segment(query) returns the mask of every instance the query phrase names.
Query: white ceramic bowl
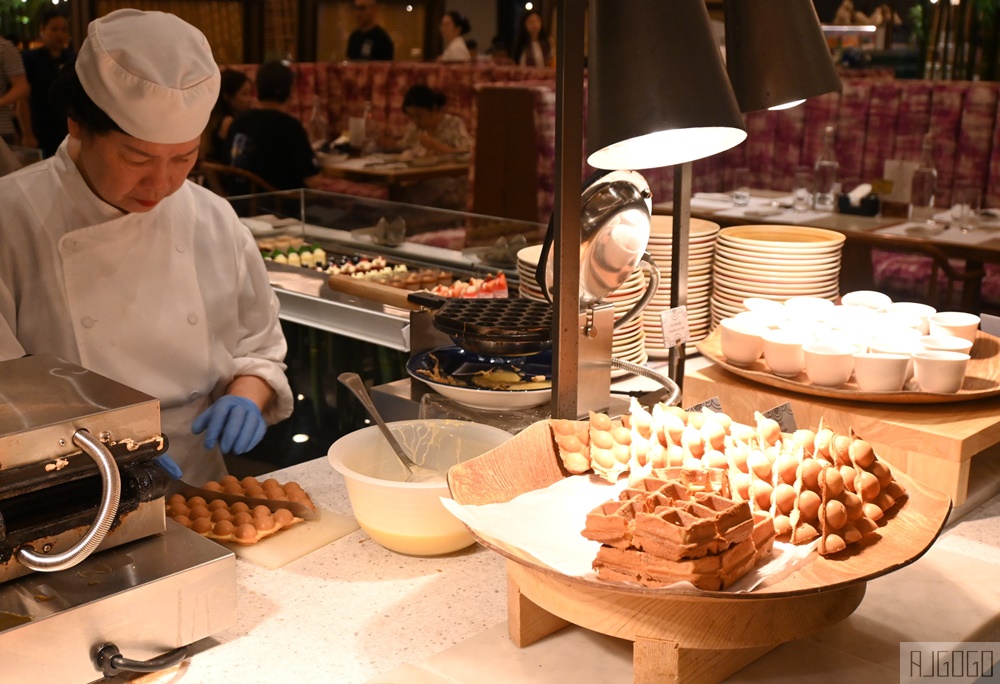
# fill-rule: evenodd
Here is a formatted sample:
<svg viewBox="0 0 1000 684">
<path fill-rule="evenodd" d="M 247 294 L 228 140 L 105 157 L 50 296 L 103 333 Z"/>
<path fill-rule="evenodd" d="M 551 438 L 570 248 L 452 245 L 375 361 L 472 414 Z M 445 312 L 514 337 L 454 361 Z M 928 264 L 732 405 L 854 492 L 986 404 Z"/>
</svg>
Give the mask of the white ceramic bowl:
<svg viewBox="0 0 1000 684">
<path fill-rule="evenodd" d="M 913 302 L 897 302 L 890 305 L 888 312 L 894 314 L 902 314 L 910 316 L 915 316 L 921 320 L 921 330 L 924 335 L 929 334 L 929 318 L 937 312 L 935 308 L 925 304 Z"/>
<path fill-rule="evenodd" d="M 963 312 L 939 312 L 929 317 L 929 334 L 936 336 L 957 336 L 974 342 L 980 322 L 979 316 Z"/>
<path fill-rule="evenodd" d="M 803 321 L 822 321 L 834 309 L 834 303 L 827 299 L 816 297 L 802 296 L 804 297 L 792 297 L 786 300 L 784 304 L 787 312 L 788 318 Z"/>
<path fill-rule="evenodd" d="M 376 426 L 360 429 L 338 439 L 329 449 L 328 461 L 344 477 L 353 513 L 362 529 L 381 545 L 395 552 L 422 556 L 449 553 L 470 546 L 474 541 L 467 528 L 444 508 L 439 497 L 450 497 L 444 475 L 451 466 L 483 454 L 511 438 L 510 434 L 496 427 L 472 422 L 431 419 L 389 422 L 390 429 L 418 464 L 442 472 L 442 482 L 404 482 L 406 471 Z"/>
<path fill-rule="evenodd" d="M 907 377 L 908 366 L 911 360 L 909 355 L 868 352 L 854 355 L 854 375 L 860 390 L 867 392 L 896 391 L 902 390 Z"/>
<path fill-rule="evenodd" d="M 930 351 L 952 351 L 967 354 L 969 354 L 974 343 L 964 338 L 952 336 L 942 336 L 927 335 L 921 337 L 919 341 L 923 349 Z"/>
<path fill-rule="evenodd" d="M 756 361 L 761 357 L 764 347 L 763 336 L 770 328 L 752 321 L 740 320 L 738 316 L 720 321 L 720 326 L 721 347 L 723 354 L 730 363 L 737 366 L 748 366 Z"/>
<path fill-rule="evenodd" d="M 826 387 L 838 387 L 844 385 L 852 376 L 856 346 L 848 343 L 823 343 L 817 342 L 804 345 L 803 349 L 806 373 L 813 384 Z"/>
<path fill-rule="evenodd" d="M 891 297 L 880 292 L 865 290 L 859 290 L 844 294 L 841 298 L 841 304 L 848 306 L 862 306 L 873 309 L 882 311 L 887 309 L 892 303 Z"/>
<path fill-rule="evenodd" d="M 919 387 L 923 391 L 937 393 L 954 393 L 962 388 L 970 355 L 964 353 L 934 350 L 919 352 L 913 355 Z"/>
<path fill-rule="evenodd" d="M 805 361 L 803 346 L 813 340 L 798 332 L 786 330 L 774 330 L 766 332 L 763 336 L 764 347 L 763 351 L 765 360 L 771 371 L 777 375 L 785 377 L 794 377 L 803 371 L 805 367 Z"/>
<path fill-rule="evenodd" d="M 867 307 L 855 306 L 836 305 L 829 311 L 824 320 L 831 328 L 843 330 L 870 329 L 873 323 L 879 316 L 878 312 Z"/>
</svg>

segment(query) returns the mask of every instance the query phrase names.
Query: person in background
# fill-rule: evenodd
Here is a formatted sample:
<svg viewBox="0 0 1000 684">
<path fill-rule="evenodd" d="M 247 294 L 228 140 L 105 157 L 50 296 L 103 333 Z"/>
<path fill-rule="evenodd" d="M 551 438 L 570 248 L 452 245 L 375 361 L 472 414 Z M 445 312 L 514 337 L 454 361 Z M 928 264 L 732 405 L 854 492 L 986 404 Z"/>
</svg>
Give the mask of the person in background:
<svg viewBox="0 0 1000 684">
<path fill-rule="evenodd" d="M 474 62 L 478 61 L 479 57 L 478 50 L 478 41 L 473 38 L 466 38 L 465 41 L 467 49 L 470 55 L 470 61 Z"/>
<path fill-rule="evenodd" d="M 405 95 L 402 108 L 411 121 L 399 143 L 404 150 L 404 156 L 412 158 L 430 157 L 467 152 L 471 149 L 472 139 L 460 117 L 443 112 L 446 96 L 422 84 L 411 86 Z M 414 204 L 461 210 L 467 207 L 468 178 L 447 177 L 426 179 L 403 188 L 402 201 Z"/>
<path fill-rule="evenodd" d="M 244 453 L 261 441 L 267 425 L 290 416 L 294 403 L 283 364 L 287 348 L 278 317 L 278 303 L 254 239 L 226 200 L 186 179 L 198 157 L 200 139 L 218 95 L 220 75 L 207 40 L 201 32 L 172 14 L 120 9 L 91 22 L 73 68 L 65 69 L 53 86 L 53 103 L 65 108 L 69 134 L 53 156 L 0 179 L 0 244 L 17 246 L 0 250 L 0 359 L 9 360 L 28 354 L 50 353 L 155 397 L 160 403 L 162 429 L 169 442 L 169 452 L 188 482 L 200 484 L 226 475 L 222 453 Z"/>
<path fill-rule="evenodd" d="M 320 166 L 305 129 L 300 121 L 288 112 L 294 78 L 292 70 L 281 61 L 265 62 L 258 70 L 256 80 L 258 107 L 247 111 L 235 118 L 229 129 L 228 145 L 231 165 L 253 172 L 277 189 L 315 188 L 321 186 Z"/>
<path fill-rule="evenodd" d="M 70 34 L 69 19 L 66 12 L 57 8 L 51 7 L 41 10 L 39 21 L 42 46 L 24 53 L 25 74 L 30 86 L 30 96 L 20 102 L 18 112 L 25 146 L 41 148 L 44 157 L 51 157 L 68 133 L 66 118 L 50 104 L 49 93 L 52 85 L 63 69 L 72 65 L 76 55 L 70 47 Z"/>
<path fill-rule="evenodd" d="M 370 61 L 378 60 L 389 61 L 394 59 L 394 43 L 386 30 L 376 22 L 376 0 L 354 0 L 353 6 L 357 23 L 357 27 L 351 34 L 348 42 L 347 59 Z"/>
<path fill-rule="evenodd" d="M 529 10 L 522 15 L 519 32 L 515 42 L 513 57 L 516 63 L 522 66 L 541 67 L 550 67 L 554 65 L 554 51 L 543 24 L 541 14 L 536 10 Z"/>
<path fill-rule="evenodd" d="M 208 124 L 202 136 L 200 158 L 219 163 L 226 163 L 229 158 L 227 144 L 230 126 L 236 117 L 251 109 L 254 103 L 253 85 L 248 76 L 241 72 L 229 69 L 221 70 L 221 85 L 219 95 L 210 115 Z"/>
<path fill-rule="evenodd" d="M 463 36 L 471 30 L 471 25 L 468 19 L 459 12 L 453 10 L 448 12 L 441 18 L 440 31 L 445 47 L 444 51 L 436 60 L 443 62 L 468 62 L 472 59 Z"/>
<path fill-rule="evenodd" d="M 11 145 L 17 144 L 18 136 L 14 121 L 15 108 L 21 100 L 28 97 L 30 89 L 25 73 L 22 57 L 14 44 L 4 38 L 0 38 L 0 138 Z"/>
</svg>

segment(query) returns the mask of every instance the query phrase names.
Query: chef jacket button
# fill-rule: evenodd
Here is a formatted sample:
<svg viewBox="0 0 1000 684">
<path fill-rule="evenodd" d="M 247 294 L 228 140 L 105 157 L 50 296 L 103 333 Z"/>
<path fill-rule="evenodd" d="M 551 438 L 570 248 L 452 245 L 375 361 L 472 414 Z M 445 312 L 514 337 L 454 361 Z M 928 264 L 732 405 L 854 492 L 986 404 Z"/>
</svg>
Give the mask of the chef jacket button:
<svg viewBox="0 0 1000 684">
<path fill-rule="evenodd" d="M 202 394 L 198 391 L 192 391 L 189 395 L 189 399 L 192 400 L 198 399 L 201 395 Z"/>
<path fill-rule="evenodd" d="M 176 246 L 175 244 L 175 248 L 178 253 L 183 253 L 187 250 L 183 244 L 177 244 Z"/>
<path fill-rule="evenodd" d="M 97 321 L 89 316 L 84 316 L 80 321 L 82 326 L 86 328 L 90 328 L 94 326 Z"/>
<path fill-rule="evenodd" d="M 192 325 L 196 325 L 198 322 L 198 316 L 194 313 L 190 313 L 187 318 L 188 323 Z"/>
</svg>

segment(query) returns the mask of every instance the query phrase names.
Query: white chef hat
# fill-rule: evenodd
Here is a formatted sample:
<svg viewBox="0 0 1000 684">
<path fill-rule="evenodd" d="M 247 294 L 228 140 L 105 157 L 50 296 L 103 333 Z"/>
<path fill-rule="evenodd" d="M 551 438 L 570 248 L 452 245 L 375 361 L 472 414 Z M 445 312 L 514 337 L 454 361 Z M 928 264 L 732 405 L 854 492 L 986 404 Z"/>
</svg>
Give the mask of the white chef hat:
<svg viewBox="0 0 1000 684">
<path fill-rule="evenodd" d="M 87 95 L 127 134 L 148 142 L 170 144 L 187 142 L 199 137 L 206 126 L 220 89 L 220 73 L 206 38 L 199 30 L 172 14 L 122 8 L 92 22 L 76 60 L 76 72 Z"/>
</svg>

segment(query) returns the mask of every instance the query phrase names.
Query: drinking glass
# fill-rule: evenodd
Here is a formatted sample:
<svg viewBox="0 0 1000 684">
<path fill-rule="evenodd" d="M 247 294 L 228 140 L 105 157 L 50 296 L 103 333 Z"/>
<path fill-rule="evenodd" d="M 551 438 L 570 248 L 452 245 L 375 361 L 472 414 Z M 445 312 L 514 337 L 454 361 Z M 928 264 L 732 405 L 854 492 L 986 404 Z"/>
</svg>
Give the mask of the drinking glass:
<svg viewBox="0 0 1000 684">
<path fill-rule="evenodd" d="M 749 168 L 737 168 L 733 170 L 733 176 L 731 196 L 734 204 L 738 206 L 744 206 L 749 204 L 750 196 L 750 179 L 751 177 Z"/>
<path fill-rule="evenodd" d="M 793 199 L 793 210 L 797 212 L 803 212 L 809 210 L 812 206 L 813 199 L 812 192 L 813 173 L 811 169 L 804 167 L 796 170 L 794 176 Z"/>
<path fill-rule="evenodd" d="M 955 190 L 952 203 L 951 214 L 951 222 L 956 225 L 963 233 L 972 231 L 978 228 L 980 208 L 980 192 L 978 188 L 970 187 L 960 187 Z"/>
</svg>

